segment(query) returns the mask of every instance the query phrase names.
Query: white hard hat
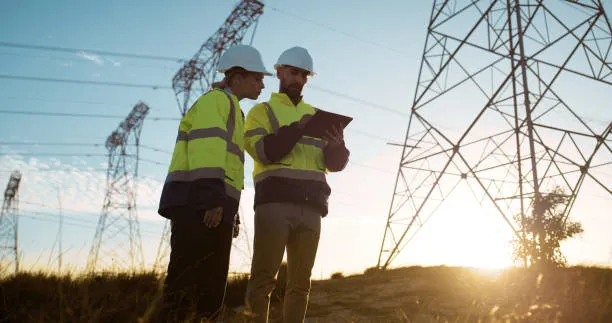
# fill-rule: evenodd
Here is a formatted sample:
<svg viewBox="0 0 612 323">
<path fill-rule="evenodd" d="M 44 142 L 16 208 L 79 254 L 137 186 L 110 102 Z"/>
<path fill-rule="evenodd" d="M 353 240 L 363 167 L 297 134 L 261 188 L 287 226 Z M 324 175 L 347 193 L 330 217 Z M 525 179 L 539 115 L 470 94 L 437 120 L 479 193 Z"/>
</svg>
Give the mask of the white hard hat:
<svg viewBox="0 0 612 323">
<path fill-rule="evenodd" d="M 283 65 L 287 65 L 299 68 L 308 71 L 310 76 L 315 75 L 313 68 L 313 62 L 312 58 L 308 52 L 305 48 L 296 46 L 288 49 L 283 52 L 279 57 L 277 62 L 274 67 L 277 69 Z"/>
<path fill-rule="evenodd" d="M 218 72 L 223 73 L 234 67 L 240 67 L 251 72 L 263 73 L 265 75 L 274 75 L 265 69 L 261 56 L 258 50 L 251 46 L 247 45 L 236 45 L 226 50 L 221 57 L 219 63 L 217 70 Z"/>
</svg>

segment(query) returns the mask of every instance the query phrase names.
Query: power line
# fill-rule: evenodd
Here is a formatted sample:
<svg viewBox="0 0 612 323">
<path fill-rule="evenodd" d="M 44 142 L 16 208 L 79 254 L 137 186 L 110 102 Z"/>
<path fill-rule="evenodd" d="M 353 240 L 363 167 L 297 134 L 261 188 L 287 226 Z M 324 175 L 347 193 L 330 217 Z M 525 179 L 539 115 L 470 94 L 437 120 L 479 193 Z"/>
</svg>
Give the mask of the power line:
<svg viewBox="0 0 612 323">
<path fill-rule="evenodd" d="M 52 78 L 38 77 L 24 76 L 12 75 L 0 74 L 0 78 L 5 79 L 28 81 L 56 82 L 60 83 L 83 84 L 92 85 L 115 86 L 123 87 L 140 88 L 150 88 L 154 90 L 163 89 L 172 89 L 172 86 L 156 85 L 142 84 L 132 83 L 112 82 L 96 81 L 80 80 L 68 79 Z"/>
<path fill-rule="evenodd" d="M 39 217 L 33 216 L 32 215 L 20 214 L 19 217 L 22 218 L 29 218 L 35 220 L 52 223 L 57 223 L 57 221 L 52 219 Z M 78 227 L 91 229 L 95 229 L 95 227 L 92 227 L 85 225 L 69 222 L 65 223 L 63 224 L 65 224 Z M 37 214 L 35 213 L 34 213 L 32 214 Z"/>
<path fill-rule="evenodd" d="M 36 156 L 34 157 L 43 156 L 47 156 L 68 157 L 109 157 L 109 154 L 93 154 L 73 153 L 0 153 L 0 155 L 9 155 L 30 156 Z M 133 155 L 128 155 L 131 156 Z"/>
<path fill-rule="evenodd" d="M 79 104 L 98 105 L 102 105 L 106 107 L 128 108 L 122 104 L 97 101 L 75 100 L 62 100 L 46 98 L 38 97 L 21 97 L 9 96 L 3 98 L 10 100 L 21 100 L 40 101 L 48 103 L 51 102 L 62 103 Z M 150 110 L 159 110 L 156 108 L 151 108 L 150 106 Z"/>
<path fill-rule="evenodd" d="M 90 101 L 78 100 L 61 100 L 45 98 L 37 97 L 23 97 L 7 96 L 9 97 L 4 97 L 5 99 L 14 100 L 27 100 L 38 101 L 49 102 L 66 103 L 83 104 L 100 105 L 120 107 L 122 106 L 120 104 L 103 102 Z"/>
<path fill-rule="evenodd" d="M 108 170 L 104 168 L 80 169 L 82 168 L 61 169 L 55 169 L 50 168 L 46 169 L 36 169 L 31 171 L 38 172 L 42 171 L 67 172 L 74 172 L 78 171 L 83 172 L 90 172 L 94 171 L 105 172 Z M 7 173 L 11 173 L 14 171 L 12 170 L 0 170 L 0 172 Z M 27 170 L 19 169 L 22 173 L 26 173 L 29 171 Z"/>
<path fill-rule="evenodd" d="M 104 144 L 90 143 L 78 143 L 56 142 L 4 142 L 0 141 L 0 145 L 10 145 L 41 146 L 104 146 Z"/>
<path fill-rule="evenodd" d="M 95 114 L 77 113 L 49 112 L 43 111 L 29 111 L 7 110 L 0 110 L 0 113 L 9 114 L 33 115 L 40 116 L 68 117 L 76 117 L 97 118 L 120 119 L 124 119 L 126 116 L 116 115 Z M 171 117 L 150 117 L 146 120 L 157 121 L 179 121 L 181 118 Z"/>
<path fill-rule="evenodd" d="M 23 58 L 45 59 L 59 61 L 66 61 L 71 63 L 74 62 L 83 64 L 92 63 L 91 61 L 85 58 L 81 57 L 82 61 L 74 58 L 64 57 L 60 57 L 48 55 L 26 55 L 19 53 L 0 53 L 0 55 L 5 56 L 11 56 Z M 113 66 L 128 66 L 132 67 L 153 68 L 169 70 L 176 70 L 173 68 L 166 66 L 145 65 L 139 64 L 133 64 L 114 61 L 111 61 L 112 64 L 119 64 Z"/>
<path fill-rule="evenodd" d="M 162 166 L 168 166 L 168 163 L 163 163 L 147 159 L 143 158 L 139 158 L 140 161 L 146 162 Z"/>
<path fill-rule="evenodd" d="M 51 112 L 37 111 L 27 111 L 5 110 L 0 110 L 0 113 L 9 114 L 33 115 L 42 116 L 50 116 L 73 117 L 77 117 L 100 118 L 108 118 L 113 119 L 118 118 L 122 118 L 122 116 L 114 115 L 90 114 L 74 113 Z"/>
<path fill-rule="evenodd" d="M 402 112 L 397 110 L 393 109 L 371 102 L 346 94 L 338 92 L 314 85 L 308 85 L 308 87 L 318 91 L 330 94 L 339 97 L 374 108 L 380 110 L 398 115 L 404 117 L 409 117 L 409 113 Z"/>
<path fill-rule="evenodd" d="M 88 52 L 101 55 L 118 56 L 137 58 L 155 59 L 170 60 L 178 62 L 185 62 L 186 60 L 176 58 L 126 53 L 119 53 L 107 51 L 90 50 L 74 48 L 35 45 L 4 42 L 0 42 L 0 46 L 31 49 L 58 51 L 75 53 L 82 52 Z M 0 74 L 0 78 L 17 80 L 32 81 L 55 82 L 79 84 L 132 87 L 138 88 L 165 89 L 172 89 L 172 86 L 141 84 L 117 82 L 109 82 L 81 80 L 52 78 L 6 75 Z M 311 85 L 310 87 L 314 89 L 375 108 L 381 110 L 407 117 L 408 114 L 351 96 L 321 87 Z M 273 7 L 268 7 L 275 11 L 294 16 L 301 19 L 320 26 L 372 44 L 398 52 L 395 50 L 368 40 L 362 39 L 354 35 L 349 34 L 307 19 L 304 19 L 298 16 Z"/>
<path fill-rule="evenodd" d="M 397 54 L 406 55 L 408 54 L 396 49 L 379 43 L 353 34 L 349 33 L 310 19 L 302 17 L 296 14 L 273 7 L 269 6 L 266 7 L 279 13 L 284 14 L 311 24 L 337 33 L 371 45 L 397 53 Z"/>
<path fill-rule="evenodd" d="M 21 209 L 20 213 L 32 214 L 45 215 L 45 216 L 58 217 L 59 214 L 39 211 L 35 210 L 25 209 Z M 64 215 L 64 218 L 67 219 L 77 222 L 80 222 L 84 224 L 88 224 L 95 225 L 96 223 L 95 221 L 91 221 L 87 220 L 87 219 Z M 78 212 L 77 210 L 78 213 L 89 216 L 93 219 L 94 215 L 90 213 L 89 214 L 82 212 Z M 61 209 L 54 207 L 51 208 L 59 211 Z M 31 203 L 25 203 L 28 204 L 33 204 Z M 95 216 L 99 216 L 99 213 L 98 215 Z"/>
<path fill-rule="evenodd" d="M 33 115 L 44 116 L 67 117 L 76 117 L 99 118 L 119 119 L 123 119 L 125 116 L 115 115 L 96 114 L 74 113 L 51 112 L 39 111 L 27 111 L 5 110 L 0 110 L 0 113 L 11 114 Z M 408 116 L 408 115 L 396 110 L 387 108 L 383 106 L 344 94 L 311 85 L 312 88 L 334 95 L 360 103 L 378 109 L 403 116 Z M 365 136 L 381 140 L 388 142 L 393 140 L 374 134 L 350 128 L 346 130 L 352 132 Z M 180 121 L 180 118 L 172 117 L 148 117 L 147 120 L 156 121 Z"/>
<path fill-rule="evenodd" d="M 163 89 L 174 89 L 170 86 L 130 83 L 115 82 L 93 81 L 69 79 L 51 78 L 35 77 L 0 74 L 0 78 L 7 79 L 27 81 L 57 82 L 61 83 L 80 84 L 124 87 L 141 88 L 150 88 L 154 90 Z M 367 106 L 404 117 L 408 117 L 409 114 L 371 102 L 346 94 L 314 85 L 310 85 L 309 88 L 355 102 Z M 172 120 L 180 120 L 175 118 Z"/>
<path fill-rule="evenodd" d="M 19 217 L 23 217 L 50 223 L 56 223 L 59 221 L 47 217 L 49 216 L 57 216 L 57 214 L 53 214 L 49 213 L 41 212 L 26 210 L 21 210 L 19 216 Z M 95 229 L 96 223 L 86 221 L 82 221 L 82 223 L 78 222 L 64 222 L 64 224 L 73 226 L 78 227 L 90 229 Z M 158 233 L 150 231 L 141 230 L 143 236 L 151 238 L 158 238 Z M 94 225 L 90 227 L 88 224 Z M 33 215 L 27 215 L 29 214 L 35 214 Z M 46 217 L 40 217 L 44 215 Z M 74 217 L 72 220 L 76 220 Z M 21 214 L 26 213 L 28 214 Z"/>
<path fill-rule="evenodd" d="M 9 114 L 34 115 L 41 116 L 68 117 L 77 117 L 98 118 L 121 119 L 125 116 L 116 115 L 94 114 L 72 113 L 53 112 L 33 111 L 0 110 L 0 113 Z M 383 137 L 378 135 L 350 128 L 346 130 L 352 132 L 365 136 L 388 142 L 389 141 L 393 141 L 392 139 Z M 157 121 L 180 121 L 180 118 L 172 117 L 150 117 L 146 120 Z M 162 152 L 166 152 L 171 154 L 171 152 L 162 150 L 156 148 L 148 147 L 145 145 L 139 145 L 144 148 L 148 148 Z M 35 145 L 38 143 L 18 143 L 0 142 L 0 144 L 21 144 L 26 145 L 28 144 Z M 66 143 L 66 145 L 90 145 L 88 144 L 74 144 Z M 64 145 L 61 143 L 57 143 L 57 145 Z M 96 146 L 100 144 L 92 144 Z M 39 144 L 44 145 L 44 142 Z"/>
<path fill-rule="evenodd" d="M 0 46 L 5 47 L 38 50 L 42 50 L 51 51 L 72 53 L 76 54 L 80 52 L 91 53 L 101 55 L 130 58 L 143 59 L 158 60 L 171 61 L 179 63 L 183 63 L 187 60 L 180 58 L 142 54 L 137 54 L 116 52 L 108 51 L 77 48 L 50 46 L 36 45 L 20 43 L 4 42 L 0 42 Z"/>
<path fill-rule="evenodd" d="M 60 210 L 60 208 L 58 207 L 47 204 L 40 203 L 20 200 L 19 202 L 22 203 L 29 205 L 37 206 L 51 209 Z M 85 212 L 78 210 L 63 209 L 61 210 L 88 215 L 95 216 L 99 216 L 99 213 Z"/>
<path fill-rule="evenodd" d="M 171 155 L 172 155 L 172 152 L 167 150 L 163 150 L 163 149 L 153 147 L 146 145 L 140 144 L 139 146 L 142 148 L 147 149 L 158 152 L 165 153 Z"/>
<path fill-rule="evenodd" d="M 98 218 L 100 215 L 100 213 L 88 212 L 78 210 L 61 208 L 57 206 L 53 206 L 51 205 L 33 202 L 20 200 L 19 202 L 24 204 L 42 207 L 47 209 L 51 209 L 61 211 L 66 211 L 72 213 L 89 216 L 91 218 Z M 69 219 L 73 219 L 79 221 L 84 221 L 89 223 L 93 223 L 92 222 L 85 220 L 81 218 L 77 218 L 73 216 L 63 216 Z M 146 221 L 139 224 L 159 226 L 159 223 L 153 223 Z M 31 210 L 24 210 L 28 212 L 32 212 L 43 213 L 43 212 Z M 43 214 L 55 215 L 51 213 L 45 213 Z"/>
<path fill-rule="evenodd" d="M 0 110 L 0 113 L 9 114 L 34 115 L 39 116 L 70 117 L 104 118 L 115 119 L 123 119 L 125 116 L 115 115 L 95 114 L 73 113 L 51 112 L 35 111 Z M 97 146 L 102 144 L 60 143 L 27 143 L 5 142 L 0 142 L 0 144 L 13 145 L 67 145 L 82 146 L 93 145 Z M 392 139 L 383 137 L 378 135 L 363 131 L 350 128 L 345 131 L 353 132 L 360 135 L 388 142 L 393 141 Z M 180 121 L 180 118 L 172 117 L 148 117 L 147 120 L 154 121 Z M 172 152 L 140 144 L 143 148 L 171 154 Z"/>
<path fill-rule="evenodd" d="M 393 141 L 392 139 L 384 137 L 378 135 L 363 131 L 350 128 L 346 129 L 345 130 L 345 131 L 352 132 L 362 136 L 369 137 L 375 139 L 376 139 L 387 142 Z"/>
<path fill-rule="evenodd" d="M 24 111 L 4 110 L 0 110 L 0 113 L 11 114 L 33 115 L 44 116 L 67 117 L 77 117 L 100 118 L 115 118 L 119 119 L 124 118 L 124 116 L 114 115 L 90 114 L 70 113 L 43 112 L 39 111 Z M 103 144 L 93 143 L 77 143 L 55 142 L 0 142 L 0 145 L 16 145 L 49 146 L 103 146 Z M 350 128 L 345 130 L 363 136 L 387 142 L 394 141 L 391 139 L 363 131 Z M 179 121 L 181 118 L 169 117 L 150 117 L 146 120 L 157 121 Z M 140 145 L 141 148 L 148 149 L 159 152 L 171 154 L 173 153 L 170 151 L 141 144 Z"/>
<path fill-rule="evenodd" d="M 139 88 L 150 88 L 154 90 L 161 89 L 174 89 L 170 86 L 130 83 L 115 82 L 93 81 L 69 79 L 51 78 L 35 77 L 0 74 L 0 78 L 16 80 L 29 81 L 56 82 L 62 83 L 94 85 L 113 86 Z M 349 95 L 314 85 L 310 85 L 309 88 L 355 102 L 367 106 L 404 117 L 408 117 L 410 114 L 393 109 Z M 175 118 L 172 120 L 180 120 Z"/>
<path fill-rule="evenodd" d="M 88 143 L 66 142 L 4 142 L 0 141 L 0 145 L 8 145 L 31 146 L 63 146 L 65 147 L 69 146 L 92 147 L 102 147 L 106 144 L 98 143 Z M 157 148 L 151 146 L 140 144 L 139 147 L 145 149 L 168 154 L 172 155 L 172 152 L 163 149 Z M 135 146 L 134 144 L 129 146 Z"/>
</svg>

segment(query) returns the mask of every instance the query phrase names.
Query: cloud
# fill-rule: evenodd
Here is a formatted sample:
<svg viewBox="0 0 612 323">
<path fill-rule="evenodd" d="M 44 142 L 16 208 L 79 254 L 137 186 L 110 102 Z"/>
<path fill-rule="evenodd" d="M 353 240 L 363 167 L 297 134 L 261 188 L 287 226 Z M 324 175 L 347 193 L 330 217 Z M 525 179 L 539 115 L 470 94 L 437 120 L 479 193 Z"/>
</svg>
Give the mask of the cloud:
<svg viewBox="0 0 612 323">
<path fill-rule="evenodd" d="M 0 158 L 0 183 L 5 184 L 12 170 L 18 170 L 24 175 L 20 187 L 20 200 L 34 203 L 26 207 L 32 209 L 33 204 L 56 207 L 58 199 L 58 189 L 60 190 L 62 202 L 67 211 L 99 214 L 102 208 L 106 187 L 106 173 L 95 169 L 88 165 L 83 165 L 77 161 L 77 165 L 64 163 L 54 158 L 44 159 L 33 157 L 25 157 L 3 148 Z M 140 178 L 137 183 L 137 202 L 139 213 L 143 213 L 145 219 L 151 220 L 160 218 L 156 213 L 147 211 L 157 210 L 157 204 L 163 183 L 149 178 Z"/>
<path fill-rule="evenodd" d="M 77 56 L 93 62 L 98 65 L 102 65 L 104 64 L 104 60 L 101 56 L 83 51 L 79 51 L 77 54 Z"/>
<path fill-rule="evenodd" d="M 70 163 L 54 158 L 25 157 L 7 146 L 0 146 L 0 185 L 5 186 L 13 169 L 22 172 L 22 179 L 19 190 L 19 210 L 23 218 L 19 228 L 20 247 L 24 255 L 24 266 L 29 267 L 37 263 L 40 254 L 48 255 L 52 248 L 56 234 L 56 229 L 59 223 L 58 210 L 61 199 L 62 212 L 65 217 L 64 248 L 68 251 L 65 262 L 69 267 L 82 268 L 87 258 L 86 253 L 91 243 L 104 201 L 106 186 L 106 173 L 95 168 L 95 163 L 85 163 L 78 159 L 73 159 Z M 163 182 L 147 177 L 140 177 L 137 181 L 137 204 L 144 250 L 147 255 L 146 264 L 153 262 L 159 241 L 159 234 L 165 222 L 156 212 Z"/>
</svg>

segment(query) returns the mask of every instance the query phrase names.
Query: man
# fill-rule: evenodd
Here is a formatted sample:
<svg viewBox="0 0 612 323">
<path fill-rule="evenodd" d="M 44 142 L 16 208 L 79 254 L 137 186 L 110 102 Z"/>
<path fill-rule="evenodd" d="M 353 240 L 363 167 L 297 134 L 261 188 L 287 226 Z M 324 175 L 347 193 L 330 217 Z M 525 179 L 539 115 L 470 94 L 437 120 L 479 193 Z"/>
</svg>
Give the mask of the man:
<svg viewBox="0 0 612 323">
<path fill-rule="evenodd" d="M 228 270 L 232 236 L 236 236 L 239 222 L 236 218 L 244 177 L 243 171 L 244 155 L 243 140 L 244 118 L 239 102 L 244 98 L 256 100 L 264 87 L 263 76 L 272 74 L 266 71 L 259 53 L 254 47 L 239 45 L 227 50 L 220 59 L 218 71 L 225 74 L 226 90 L 215 89 L 201 96 L 181 120 L 172 159 L 162 193 L 158 213 L 171 220 L 171 251 L 160 319 L 164 321 L 179 321 L 214 317 L 219 311 L 223 302 Z"/>
<path fill-rule="evenodd" d="M 305 317 L 310 289 L 310 279 L 319 241 L 321 218 L 328 213 L 328 198 L 331 192 L 325 176 L 327 170 L 334 172 L 343 170 L 348 161 L 349 152 L 344 144 L 342 127 L 334 128 L 323 140 L 302 135 L 305 126 L 315 112 L 314 108 L 303 101 L 301 93 L 308 77 L 314 75 L 312 59 L 307 50 L 300 47 L 292 47 L 281 54 L 275 67 L 280 84 L 279 93 L 273 93 L 269 102 L 256 105 L 249 111 L 245 125 L 245 148 L 254 159 L 255 207 L 255 225 L 254 252 L 246 299 L 249 310 L 257 322 L 267 322 L 270 294 L 275 285 L 275 279 L 286 248 L 287 254 L 287 284 L 283 314 L 285 322 L 302 322 Z"/>
</svg>

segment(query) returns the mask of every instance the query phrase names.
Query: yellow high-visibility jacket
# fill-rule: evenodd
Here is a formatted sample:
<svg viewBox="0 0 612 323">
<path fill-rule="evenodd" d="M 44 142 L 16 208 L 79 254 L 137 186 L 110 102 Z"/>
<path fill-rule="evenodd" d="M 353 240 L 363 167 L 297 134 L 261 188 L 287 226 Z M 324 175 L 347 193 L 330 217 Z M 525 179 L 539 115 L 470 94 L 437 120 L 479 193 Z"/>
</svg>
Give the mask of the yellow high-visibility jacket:
<svg viewBox="0 0 612 323">
<path fill-rule="evenodd" d="M 223 90 L 215 89 L 201 96 L 181 120 L 178 134 L 167 176 L 161 196 L 158 214 L 171 219 L 178 210 L 202 211 L 219 206 L 231 205 L 237 207 L 244 181 L 244 116 L 236 96 Z"/>
<path fill-rule="evenodd" d="M 331 191 L 326 180 L 326 171 L 338 171 L 344 168 L 348 160 L 349 153 L 345 146 L 330 148 L 324 140 L 302 135 L 302 130 L 298 129 L 297 122 L 306 114 L 315 114 L 315 108 L 302 100 L 296 107 L 285 93 L 273 93 L 269 102 L 257 104 L 248 113 L 245 124 L 245 148 L 254 160 L 255 206 L 265 203 L 278 202 L 286 202 L 308 204 L 320 210 L 323 214 L 327 214 L 327 201 Z"/>
</svg>

